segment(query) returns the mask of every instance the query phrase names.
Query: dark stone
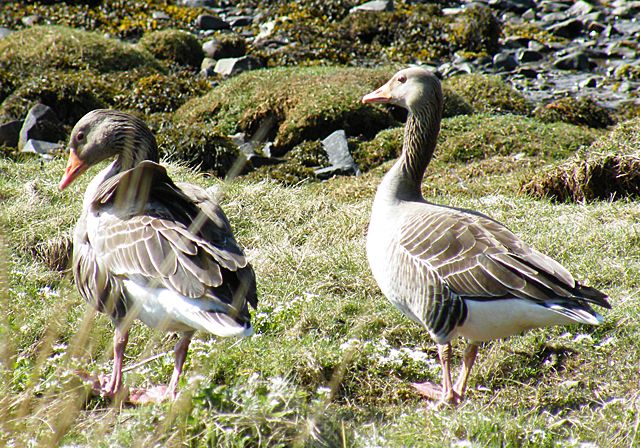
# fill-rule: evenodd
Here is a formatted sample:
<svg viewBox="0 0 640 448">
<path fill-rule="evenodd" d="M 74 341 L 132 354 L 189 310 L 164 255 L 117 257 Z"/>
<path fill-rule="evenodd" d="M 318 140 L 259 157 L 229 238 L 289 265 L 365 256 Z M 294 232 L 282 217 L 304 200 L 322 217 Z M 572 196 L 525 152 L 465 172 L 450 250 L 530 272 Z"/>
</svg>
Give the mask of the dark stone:
<svg viewBox="0 0 640 448">
<path fill-rule="evenodd" d="M 549 27 L 547 31 L 557 36 L 564 37 L 570 39 L 580 36 L 584 31 L 584 25 L 582 21 L 577 19 L 570 19 L 557 23 Z"/>
<path fill-rule="evenodd" d="M 518 61 L 516 59 L 513 54 L 503 52 L 496 54 L 493 58 L 493 64 L 495 68 L 501 71 L 511 71 L 515 69 L 518 65 Z"/>
<path fill-rule="evenodd" d="M 0 125 L 0 146 L 3 146 L 13 148 L 17 148 L 19 140 L 20 130 L 23 124 L 23 122 L 19 120 L 14 120 L 1 124 Z"/>
<path fill-rule="evenodd" d="M 531 68 L 525 67 L 521 67 L 517 69 L 516 73 L 528 79 L 536 79 L 539 72 L 538 71 Z"/>
<path fill-rule="evenodd" d="M 590 60 L 586 53 L 578 50 L 556 60 L 553 64 L 555 68 L 563 70 L 570 70 L 587 71 L 591 69 L 594 64 Z"/>
<path fill-rule="evenodd" d="M 315 170 L 316 175 L 320 178 L 324 178 L 324 176 L 330 176 L 334 174 L 345 174 L 347 173 L 359 175 L 360 171 L 357 165 L 353 159 L 349 151 L 347 138 L 344 130 L 336 130 L 322 141 L 323 148 L 327 155 L 332 167 Z"/>
<path fill-rule="evenodd" d="M 56 142 L 64 139 L 66 135 L 63 130 L 63 125 L 53 110 L 44 104 L 38 103 L 30 109 L 20 131 L 18 148 L 22 148 L 28 140 L 33 139 L 51 142 Z"/>
<path fill-rule="evenodd" d="M 515 12 L 513 13 L 521 14 L 530 9 L 535 9 L 536 5 L 534 0 L 489 0 L 488 4 L 493 8 L 502 11 Z"/>
<path fill-rule="evenodd" d="M 218 30 L 229 29 L 230 27 L 229 23 L 219 18 L 219 17 L 207 14 L 202 14 L 197 17 L 196 22 L 196 28 L 203 30 Z"/>
<path fill-rule="evenodd" d="M 184 6 L 193 7 L 215 7 L 218 1 L 214 0 L 180 0 L 179 3 L 180 4 Z"/>
<path fill-rule="evenodd" d="M 232 76 L 242 72 L 257 69 L 262 67 L 262 64 L 260 60 L 251 56 L 244 56 L 239 58 L 227 58 L 218 60 L 214 69 L 215 72 L 223 76 Z"/>
<path fill-rule="evenodd" d="M 581 81 L 580 80 L 579 87 L 582 88 L 596 88 L 598 85 L 598 80 L 594 77 L 589 77 L 585 79 Z"/>
<path fill-rule="evenodd" d="M 516 56 L 518 60 L 522 63 L 536 62 L 543 59 L 543 55 L 539 52 L 527 49 L 521 49 L 516 52 Z"/>
<path fill-rule="evenodd" d="M 240 39 L 228 40 L 218 39 L 214 39 L 206 42 L 201 46 L 206 56 L 213 59 L 236 58 L 244 56 L 246 53 L 246 44 L 244 40 Z"/>
</svg>

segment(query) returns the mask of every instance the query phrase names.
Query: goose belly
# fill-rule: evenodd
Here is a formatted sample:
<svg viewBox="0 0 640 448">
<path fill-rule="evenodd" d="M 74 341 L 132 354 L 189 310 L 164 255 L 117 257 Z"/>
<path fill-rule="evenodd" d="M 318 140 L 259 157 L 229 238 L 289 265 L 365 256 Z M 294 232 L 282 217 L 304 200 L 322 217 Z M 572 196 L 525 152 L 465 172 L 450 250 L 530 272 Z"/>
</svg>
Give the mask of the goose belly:
<svg viewBox="0 0 640 448">
<path fill-rule="evenodd" d="M 216 318 L 224 313 L 217 313 L 211 301 L 204 298 L 193 299 L 179 294 L 174 291 L 163 288 L 151 288 L 142 286 L 131 280 L 124 280 L 124 286 L 129 304 L 129 310 L 141 321 L 149 327 L 166 331 L 191 331 L 200 330 L 222 336 L 249 336 L 252 332 L 252 328 L 235 323 L 230 325 L 228 321 Z"/>
<path fill-rule="evenodd" d="M 462 325 L 457 328 L 457 333 L 471 341 L 481 342 L 508 337 L 534 328 L 575 323 L 574 320 L 550 309 L 527 300 L 515 298 L 511 299 L 487 300 L 478 300 L 464 299 L 467 307 L 467 317 Z"/>
</svg>

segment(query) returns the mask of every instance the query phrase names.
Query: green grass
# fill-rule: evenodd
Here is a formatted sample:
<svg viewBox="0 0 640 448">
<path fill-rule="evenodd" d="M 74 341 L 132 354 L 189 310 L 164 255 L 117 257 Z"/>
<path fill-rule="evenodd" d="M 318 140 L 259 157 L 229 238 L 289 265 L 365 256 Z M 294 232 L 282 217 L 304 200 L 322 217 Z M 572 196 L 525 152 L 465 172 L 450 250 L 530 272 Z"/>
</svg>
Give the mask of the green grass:
<svg viewBox="0 0 640 448">
<path fill-rule="evenodd" d="M 228 184 L 170 164 L 172 177 L 222 189 L 223 206 L 257 273 L 260 300 L 254 319 L 256 336 L 242 340 L 220 340 L 198 333 L 190 351 L 177 403 L 130 408 L 87 397 L 73 370 L 80 367 L 94 373 L 110 371 L 112 327 L 107 318 L 88 313 L 68 273 L 51 272 L 34 248 L 68 235 L 78 216 L 84 189 L 94 170 L 63 193 L 56 190 L 65 162 L 60 158 L 46 164 L 32 158 L 22 160 L 0 159 L 0 280 L 2 355 L 0 362 L 0 446 L 142 446 L 197 447 L 346 446 L 350 447 L 463 446 L 600 446 L 623 447 L 639 444 L 640 401 L 638 389 L 640 298 L 640 212 L 636 201 L 557 204 L 516 195 L 520 178 L 540 165 L 539 158 L 498 155 L 468 163 L 436 161 L 425 179 L 424 194 L 435 202 L 476 209 L 500 220 L 533 245 L 563 263 L 578 278 L 609 293 L 613 306 L 601 327 L 574 326 L 543 329 L 483 346 L 471 377 L 468 399 L 460 407 L 433 409 L 411 391 L 410 381 L 440 380 L 436 346 L 428 336 L 386 302 L 370 274 L 364 251 L 372 195 L 388 163 L 362 176 L 284 187 L 274 182 L 240 179 Z M 125 366 L 148 361 L 125 374 L 125 382 L 132 387 L 167 382 L 172 370 L 174 337 L 136 325 L 131 336 Z M 463 348 L 462 341 L 454 345 L 456 368 Z"/>
</svg>

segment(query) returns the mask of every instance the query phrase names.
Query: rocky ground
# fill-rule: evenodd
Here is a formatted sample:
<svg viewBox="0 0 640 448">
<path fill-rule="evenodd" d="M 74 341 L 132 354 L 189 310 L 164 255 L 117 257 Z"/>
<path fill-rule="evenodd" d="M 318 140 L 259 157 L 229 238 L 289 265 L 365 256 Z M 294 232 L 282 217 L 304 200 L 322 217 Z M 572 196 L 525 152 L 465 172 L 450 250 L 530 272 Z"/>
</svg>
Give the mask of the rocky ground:
<svg viewBox="0 0 640 448">
<path fill-rule="evenodd" d="M 366 154 L 366 142 L 381 130 L 402 124 L 402 112 L 361 107 L 357 99 L 399 66 L 424 63 L 442 75 L 448 88 L 446 116 L 483 112 L 510 113 L 535 117 L 544 122 L 562 121 L 591 128 L 603 128 L 638 115 L 640 78 L 638 1 L 498 0 L 430 2 L 378 0 L 365 3 L 350 0 L 287 2 L 186 0 L 175 2 L 160 0 L 150 2 L 50 2 L 4 5 L 0 19 L 0 145 L 46 155 L 60 148 L 71 126 L 87 111 L 97 107 L 115 107 L 143 115 L 156 132 L 166 155 L 177 156 L 218 175 L 225 175 L 240 152 L 249 160 L 245 173 L 258 169 L 256 176 L 275 177 L 287 183 L 360 171 L 360 164 L 369 168 L 394 156 L 397 148 L 385 156 Z"/>
</svg>

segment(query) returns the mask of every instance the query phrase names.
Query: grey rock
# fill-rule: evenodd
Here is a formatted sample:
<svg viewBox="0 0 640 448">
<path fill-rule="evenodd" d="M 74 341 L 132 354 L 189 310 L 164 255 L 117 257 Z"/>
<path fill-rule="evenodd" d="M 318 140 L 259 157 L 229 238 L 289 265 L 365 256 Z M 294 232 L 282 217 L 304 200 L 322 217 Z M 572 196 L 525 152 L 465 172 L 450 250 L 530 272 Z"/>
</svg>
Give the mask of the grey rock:
<svg viewBox="0 0 640 448">
<path fill-rule="evenodd" d="M 579 36 L 584 33 L 585 28 L 583 23 L 581 20 L 572 18 L 552 25 L 546 30 L 557 36 L 571 39 Z"/>
<path fill-rule="evenodd" d="M 394 5 L 392 0 L 373 0 L 360 5 L 354 7 L 350 9 L 350 13 L 361 11 L 381 12 L 394 10 Z"/>
<path fill-rule="evenodd" d="M 213 59 L 236 58 L 244 56 L 246 53 L 246 44 L 244 40 L 236 40 L 232 41 L 217 39 L 213 39 L 203 43 L 202 48 L 205 56 Z"/>
<path fill-rule="evenodd" d="M 537 19 L 537 15 L 535 10 L 534 8 L 530 8 L 527 10 L 521 15 L 522 19 L 530 21 L 536 20 Z"/>
<path fill-rule="evenodd" d="M 495 9 L 502 11 L 507 11 L 516 13 L 521 14 L 530 9 L 535 9 L 536 5 L 534 0 L 489 0 L 488 5 Z"/>
<path fill-rule="evenodd" d="M 217 3 L 215 0 L 180 0 L 178 3 L 184 6 L 193 7 L 215 7 Z"/>
<path fill-rule="evenodd" d="M 217 62 L 216 60 L 211 58 L 206 57 L 202 59 L 200 70 L 200 75 L 204 77 L 209 77 L 214 75 L 215 73 L 215 66 Z"/>
<path fill-rule="evenodd" d="M 217 30 L 230 29 L 230 24 L 216 16 L 208 14 L 200 14 L 196 19 L 196 28 L 203 30 Z"/>
<path fill-rule="evenodd" d="M 44 104 L 38 103 L 30 109 L 20 130 L 18 148 L 23 148 L 28 140 L 33 139 L 52 142 L 56 142 L 65 138 L 65 134 L 63 131 L 63 126 L 53 110 Z"/>
<path fill-rule="evenodd" d="M 598 81 L 596 77 L 588 77 L 581 81 L 578 84 L 581 89 L 588 88 L 594 88 L 598 87 Z"/>
<path fill-rule="evenodd" d="M 245 15 L 241 16 L 226 16 L 225 21 L 232 27 L 239 27 L 248 26 L 252 24 L 253 22 L 253 16 L 250 16 Z"/>
<path fill-rule="evenodd" d="M 215 72 L 223 76 L 232 76 L 242 72 L 257 69 L 262 67 L 262 63 L 254 57 L 250 56 L 244 56 L 239 58 L 227 58 L 218 60 L 214 69 Z"/>
<path fill-rule="evenodd" d="M 156 20 L 160 20 L 162 21 L 169 20 L 170 18 L 170 16 L 164 12 L 162 11 L 153 11 L 152 14 L 152 18 Z"/>
<path fill-rule="evenodd" d="M 64 145 L 60 143 L 55 143 L 34 139 L 29 139 L 24 146 L 20 152 L 27 153 L 34 153 L 39 155 L 47 159 L 52 158 L 54 154 L 64 149 Z"/>
<path fill-rule="evenodd" d="M 19 140 L 20 130 L 23 124 L 23 122 L 19 120 L 14 120 L 4 123 L 0 124 L 0 146 L 3 146 L 13 148 L 17 148 Z"/>
<path fill-rule="evenodd" d="M 327 155 L 331 164 L 331 167 L 315 170 L 316 175 L 321 178 L 335 174 L 350 173 L 360 174 L 360 170 L 350 154 L 346 135 L 344 130 L 337 130 L 331 134 L 322 141 L 323 148 Z"/>
<path fill-rule="evenodd" d="M 493 65 L 497 70 L 504 71 L 512 71 L 518 66 L 518 62 L 512 53 L 501 52 L 494 55 L 493 60 Z"/>
<path fill-rule="evenodd" d="M 30 15 L 22 17 L 21 21 L 24 26 L 29 27 L 37 25 L 42 22 L 42 18 L 40 15 L 34 14 L 35 15 Z"/>
<path fill-rule="evenodd" d="M 0 39 L 1 39 L 6 37 L 13 32 L 11 29 L 4 27 L 0 27 Z"/>
<path fill-rule="evenodd" d="M 588 56 L 585 52 L 578 50 L 556 60 L 553 64 L 555 68 L 563 70 L 570 70 L 587 71 L 591 69 L 593 65 Z"/>
<path fill-rule="evenodd" d="M 569 16 L 575 17 L 579 17 L 588 15 L 596 10 L 596 6 L 590 3 L 583 0 L 578 0 L 566 11 Z"/>
</svg>

